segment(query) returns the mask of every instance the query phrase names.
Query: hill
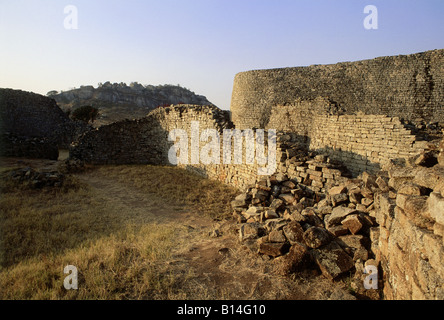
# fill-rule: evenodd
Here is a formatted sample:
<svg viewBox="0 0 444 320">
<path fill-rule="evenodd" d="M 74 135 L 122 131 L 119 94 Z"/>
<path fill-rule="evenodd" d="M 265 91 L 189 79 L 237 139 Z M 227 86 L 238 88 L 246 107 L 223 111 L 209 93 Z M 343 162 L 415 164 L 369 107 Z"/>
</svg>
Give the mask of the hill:
<svg viewBox="0 0 444 320">
<path fill-rule="evenodd" d="M 81 106 L 90 105 L 99 109 L 101 114 L 94 124 L 96 126 L 107 124 L 125 119 L 131 119 L 143 117 L 151 110 L 161 105 L 179 104 L 212 105 L 205 96 L 198 95 L 188 89 L 179 86 L 169 85 L 161 85 L 157 86 L 149 85 L 145 86 L 133 81 L 129 86 L 125 83 L 113 83 L 107 82 L 103 84 L 99 83 L 98 87 L 88 86 L 83 86 L 65 92 L 50 91 L 47 95 L 56 100 L 57 104 L 65 111 L 69 110 L 73 110 Z"/>
</svg>

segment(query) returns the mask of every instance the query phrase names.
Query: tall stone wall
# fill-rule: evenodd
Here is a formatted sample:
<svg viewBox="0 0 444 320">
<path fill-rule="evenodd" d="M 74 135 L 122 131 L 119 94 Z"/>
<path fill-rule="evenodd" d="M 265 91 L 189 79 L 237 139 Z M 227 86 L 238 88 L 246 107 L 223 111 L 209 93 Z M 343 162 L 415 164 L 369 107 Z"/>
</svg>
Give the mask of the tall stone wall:
<svg viewBox="0 0 444 320">
<path fill-rule="evenodd" d="M 436 166 L 432 168 L 421 167 L 404 169 L 395 169 L 388 172 L 390 190 L 375 195 L 375 209 L 370 215 L 374 215 L 379 226 L 373 230 L 372 249 L 381 265 L 383 273 L 384 286 L 383 290 L 385 299 L 409 300 L 411 299 L 444 300 L 444 269 L 443 265 L 444 257 L 444 210 L 443 185 L 444 171 L 442 166 Z"/>
<path fill-rule="evenodd" d="M 0 132 L 3 136 L 2 141 L 2 150 L 1 154 L 7 156 L 48 158 L 52 159 L 57 157 L 58 148 L 67 148 L 71 142 L 84 132 L 90 130 L 89 126 L 80 121 L 73 121 L 60 109 L 55 100 L 35 93 L 18 90 L 0 88 Z M 41 147 L 42 151 L 38 151 Z"/>
<path fill-rule="evenodd" d="M 318 65 L 303 67 L 248 71 L 237 74 L 234 81 L 231 105 L 232 119 L 237 128 L 264 128 L 269 121 L 274 106 L 292 104 L 299 100 L 309 101 L 321 97 L 327 98 L 341 108 L 347 114 L 353 114 L 360 111 L 366 114 L 384 115 L 412 120 L 422 118 L 427 121 L 444 121 L 443 105 L 444 101 L 444 51 L 443 49 L 408 55 L 384 57 L 368 60 L 353 62 L 346 62 L 330 65 Z"/>
<path fill-rule="evenodd" d="M 281 106 L 276 106 L 271 109 L 271 116 L 265 128 L 270 129 L 275 129 L 286 132 L 291 132 L 298 137 L 297 141 L 308 149 L 317 151 L 327 154 L 333 159 L 343 162 L 355 176 L 365 171 L 376 172 L 393 159 L 407 159 L 423 151 L 428 142 L 421 141 L 402 123 L 398 117 L 390 117 L 382 115 L 366 115 L 362 113 L 355 115 L 336 115 L 338 108 L 327 99 L 321 98 L 312 100 L 299 101 L 293 105 Z"/>
</svg>

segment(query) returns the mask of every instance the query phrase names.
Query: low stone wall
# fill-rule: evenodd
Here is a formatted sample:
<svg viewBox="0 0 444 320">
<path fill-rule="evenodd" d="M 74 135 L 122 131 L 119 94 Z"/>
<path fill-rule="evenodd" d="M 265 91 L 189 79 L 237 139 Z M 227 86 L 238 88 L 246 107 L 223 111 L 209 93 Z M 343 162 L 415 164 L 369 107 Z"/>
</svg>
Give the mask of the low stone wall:
<svg viewBox="0 0 444 320">
<path fill-rule="evenodd" d="M 211 128 L 221 131 L 225 127 L 229 126 L 228 114 L 213 106 L 202 106 L 180 105 L 168 107 L 158 108 L 149 113 L 145 118 L 134 120 L 126 120 L 107 125 L 86 133 L 70 147 L 70 157 L 79 159 L 91 164 L 144 164 L 169 165 L 168 152 L 173 144 L 168 138 L 169 133 L 174 129 L 183 129 L 190 137 L 191 121 L 198 121 L 200 130 Z"/>
<path fill-rule="evenodd" d="M 16 136 L 9 133 L 5 133 L 0 136 L 0 156 L 9 157 L 21 157 L 39 159 L 44 159 L 57 160 L 59 153 L 57 146 L 54 142 L 44 138 L 32 138 Z"/>
</svg>

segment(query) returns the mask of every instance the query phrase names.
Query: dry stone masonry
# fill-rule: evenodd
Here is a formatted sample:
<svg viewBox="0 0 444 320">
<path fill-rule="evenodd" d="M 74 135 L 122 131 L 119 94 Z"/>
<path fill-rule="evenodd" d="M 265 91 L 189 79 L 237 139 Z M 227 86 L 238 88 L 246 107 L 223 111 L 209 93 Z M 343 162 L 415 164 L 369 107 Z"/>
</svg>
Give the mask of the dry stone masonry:
<svg viewBox="0 0 444 320">
<path fill-rule="evenodd" d="M 192 121 L 199 121 L 199 131 L 214 129 L 221 134 L 224 129 L 253 130 L 256 134 L 263 128 L 267 134 L 276 129 L 276 173 L 258 177 L 258 163 L 226 164 L 187 163 L 184 167 L 206 177 L 237 187 L 241 193 L 232 201 L 233 215 L 238 224 L 239 241 L 270 261 L 275 271 L 284 274 L 316 269 L 334 282 L 348 277 L 350 289 L 358 296 L 389 299 L 444 299 L 444 217 L 444 145 L 442 141 L 444 89 L 444 49 L 423 53 L 332 65 L 244 72 L 236 75 L 231 109 L 232 121 L 227 113 L 212 106 L 179 105 L 156 109 L 142 119 L 115 123 L 84 134 L 71 148 L 71 157 L 90 163 L 147 163 L 169 165 L 167 154 L 173 143 L 167 139 L 173 129 L 183 129 L 190 135 Z M 369 268 L 377 273 L 376 283 L 378 290 L 365 287 Z M 223 140 L 219 148 L 223 157 Z"/>
<path fill-rule="evenodd" d="M 309 102 L 321 97 L 327 98 L 341 110 L 347 114 L 362 112 L 366 114 L 381 115 L 404 118 L 412 121 L 418 118 L 423 118 L 426 122 L 444 121 L 442 110 L 444 95 L 444 49 L 408 55 L 384 57 L 368 60 L 353 62 L 346 62 L 330 65 L 313 65 L 315 66 L 241 72 L 235 76 L 231 105 L 232 119 L 237 128 L 264 128 L 269 122 L 273 107 L 296 103 L 301 100 Z"/>
</svg>

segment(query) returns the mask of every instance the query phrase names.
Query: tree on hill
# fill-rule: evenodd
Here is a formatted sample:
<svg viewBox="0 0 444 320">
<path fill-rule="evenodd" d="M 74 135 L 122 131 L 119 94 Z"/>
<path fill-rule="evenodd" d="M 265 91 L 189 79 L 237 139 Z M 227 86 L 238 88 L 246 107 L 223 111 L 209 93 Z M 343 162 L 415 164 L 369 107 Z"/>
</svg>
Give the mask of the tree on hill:
<svg viewBox="0 0 444 320">
<path fill-rule="evenodd" d="M 99 114 L 99 110 L 98 109 L 91 106 L 83 106 L 76 109 L 72 112 L 72 119 L 76 120 L 80 120 L 86 122 L 87 124 L 90 120 L 92 124 Z"/>
</svg>

